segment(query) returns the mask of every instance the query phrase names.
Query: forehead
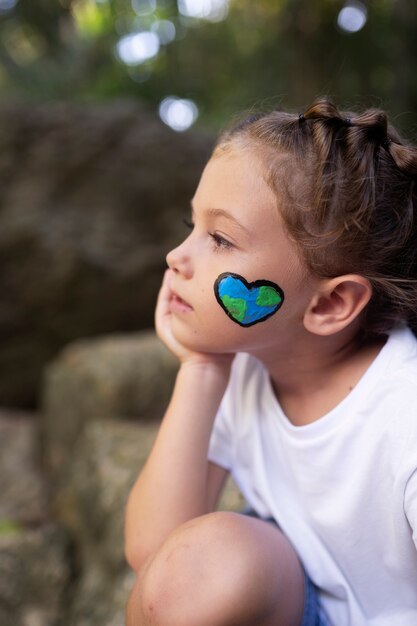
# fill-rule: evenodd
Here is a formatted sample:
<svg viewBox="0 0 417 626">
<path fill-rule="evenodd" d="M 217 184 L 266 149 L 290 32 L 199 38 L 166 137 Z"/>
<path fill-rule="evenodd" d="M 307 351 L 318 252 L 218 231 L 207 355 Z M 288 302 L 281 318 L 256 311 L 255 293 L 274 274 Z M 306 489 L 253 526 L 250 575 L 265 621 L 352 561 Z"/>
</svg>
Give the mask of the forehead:
<svg viewBox="0 0 417 626">
<path fill-rule="evenodd" d="M 248 250 L 262 251 L 277 262 L 282 261 L 301 268 L 305 271 L 304 263 L 298 247 L 289 235 L 281 208 L 287 203 L 287 196 L 285 192 L 286 173 L 290 166 L 288 154 L 274 155 L 273 172 L 282 172 L 282 185 L 278 187 L 276 177 L 274 190 L 268 181 L 269 172 L 267 167 L 273 163 L 266 163 L 262 156 L 251 150 L 233 149 L 218 153 L 211 158 L 203 172 L 201 179 L 193 200 L 196 213 L 205 214 L 211 209 L 220 209 L 231 214 L 250 234 Z"/>
<path fill-rule="evenodd" d="M 226 152 L 216 152 L 209 161 L 204 170 L 195 194 L 195 205 L 207 208 L 221 208 L 242 215 L 246 213 L 256 215 L 271 212 L 277 216 L 277 197 L 267 182 L 265 169 L 260 158 L 252 151 L 233 149 Z"/>
</svg>

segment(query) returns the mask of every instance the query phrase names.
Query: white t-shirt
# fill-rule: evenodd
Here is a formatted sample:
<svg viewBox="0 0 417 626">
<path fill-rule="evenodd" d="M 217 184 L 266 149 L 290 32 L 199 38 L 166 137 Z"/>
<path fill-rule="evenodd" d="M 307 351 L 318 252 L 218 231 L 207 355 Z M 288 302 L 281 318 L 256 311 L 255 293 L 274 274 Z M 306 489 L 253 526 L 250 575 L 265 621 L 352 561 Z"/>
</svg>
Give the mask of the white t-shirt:
<svg viewBox="0 0 417 626">
<path fill-rule="evenodd" d="M 260 515 L 273 517 L 296 549 L 310 578 L 319 587 L 321 603 L 334 626 L 417 626 L 417 340 L 408 328 L 399 325 L 391 333 L 385 345 L 356 386 L 343 401 L 325 416 L 305 426 L 294 426 L 283 412 L 274 394 L 267 371 L 259 361 L 245 353 L 237 355 L 233 364 L 231 378 L 216 419 L 209 446 L 209 459 L 230 470 L 247 501 Z"/>
</svg>

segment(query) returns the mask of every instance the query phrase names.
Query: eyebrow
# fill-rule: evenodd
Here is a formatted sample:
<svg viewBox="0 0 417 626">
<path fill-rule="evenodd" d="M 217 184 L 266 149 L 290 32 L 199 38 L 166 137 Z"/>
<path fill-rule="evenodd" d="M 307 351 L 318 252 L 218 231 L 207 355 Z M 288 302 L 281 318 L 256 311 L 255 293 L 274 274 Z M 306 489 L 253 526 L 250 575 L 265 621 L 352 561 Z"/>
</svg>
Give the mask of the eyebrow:
<svg viewBox="0 0 417 626">
<path fill-rule="evenodd" d="M 243 231 L 250 236 L 250 231 L 242 224 L 232 215 L 226 210 L 219 208 L 209 208 L 204 211 L 207 216 L 212 217 L 223 217 L 229 220 L 239 227 Z M 190 203 L 193 216 L 195 211 L 192 201 Z"/>
</svg>

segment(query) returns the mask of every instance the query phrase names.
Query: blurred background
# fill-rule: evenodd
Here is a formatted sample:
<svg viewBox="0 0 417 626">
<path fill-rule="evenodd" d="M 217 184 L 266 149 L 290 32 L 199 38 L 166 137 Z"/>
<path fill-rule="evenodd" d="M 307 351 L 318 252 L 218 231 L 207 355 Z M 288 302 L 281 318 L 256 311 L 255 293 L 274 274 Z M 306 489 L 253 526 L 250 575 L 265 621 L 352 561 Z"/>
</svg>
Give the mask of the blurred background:
<svg viewBox="0 0 417 626">
<path fill-rule="evenodd" d="M 218 131 L 248 111 L 281 107 L 301 113 L 318 95 L 330 95 L 340 108 L 382 107 L 403 134 L 414 142 L 417 134 L 417 3 L 413 0 L 33 0 L 0 0 L 0 408 L 0 626 L 122 626 L 127 595 L 133 580 L 123 555 L 123 516 L 127 494 L 147 456 L 175 378 L 177 364 L 156 339 L 152 330 L 155 302 L 168 251 L 187 233 L 182 219 L 189 216 L 189 204 Z M 243 504 L 237 489 L 230 484 L 219 507 L 237 510 Z"/>
<path fill-rule="evenodd" d="M 231 115 L 244 108 L 267 101 L 299 108 L 317 94 L 332 94 L 343 103 L 383 105 L 395 115 L 406 114 L 401 122 L 404 128 L 412 127 L 417 95 L 415 74 L 417 6 L 410 0 L 376 0 L 369 2 L 330 0 L 311 2 L 302 0 L 138 0 L 0 0 L 0 82 L 3 99 L 16 99 L 34 103 L 58 99 L 81 103 L 103 101 L 128 97 L 143 101 L 167 124 L 179 132 L 193 126 L 216 131 Z"/>
</svg>

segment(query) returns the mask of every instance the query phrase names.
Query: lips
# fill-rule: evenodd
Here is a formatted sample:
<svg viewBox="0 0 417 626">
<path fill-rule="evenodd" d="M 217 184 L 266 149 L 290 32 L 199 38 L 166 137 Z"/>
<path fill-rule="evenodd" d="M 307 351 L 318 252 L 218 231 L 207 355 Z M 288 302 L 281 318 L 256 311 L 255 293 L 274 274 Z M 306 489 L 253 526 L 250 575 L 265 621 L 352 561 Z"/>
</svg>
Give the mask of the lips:
<svg viewBox="0 0 417 626">
<path fill-rule="evenodd" d="M 187 302 L 184 300 L 174 292 L 172 292 L 170 301 L 170 305 L 171 309 L 175 312 L 185 312 L 193 310 L 192 306 Z"/>
</svg>

